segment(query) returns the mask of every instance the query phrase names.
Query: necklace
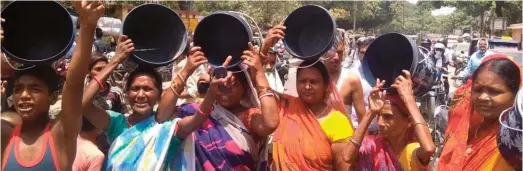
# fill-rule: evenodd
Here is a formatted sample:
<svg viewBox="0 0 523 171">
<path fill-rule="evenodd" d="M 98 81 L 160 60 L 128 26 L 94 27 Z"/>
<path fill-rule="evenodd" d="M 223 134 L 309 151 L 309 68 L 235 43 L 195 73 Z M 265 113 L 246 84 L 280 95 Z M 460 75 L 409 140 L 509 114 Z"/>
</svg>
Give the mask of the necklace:
<svg viewBox="0 0 523 171">
<path fill-rule="evenodd" d="M 466 156 L 468 156 L 473 152 L 472 145 L 470 144 L 466 146 L 468 147 L 467 148 L 465 152 L 466 154 Z M 477 135 L 479 130 L 481 126 L 481 124 L 477 127 L 479 128 L 476 128 L 474 135 L 474 139 L 477 139 Z"/>
<path fill-rule="evenodd" d="M 325 112 L 326 112 L 329 107 L 326 105 L 324 109 L 321 113 L 318 114 L 320 115 L 316 115 L 310 110 L 311 109 L 307 107 L 307 108 L 312 115 L 317 119 L 322 116 L 323 116 Z"/>
</svg>

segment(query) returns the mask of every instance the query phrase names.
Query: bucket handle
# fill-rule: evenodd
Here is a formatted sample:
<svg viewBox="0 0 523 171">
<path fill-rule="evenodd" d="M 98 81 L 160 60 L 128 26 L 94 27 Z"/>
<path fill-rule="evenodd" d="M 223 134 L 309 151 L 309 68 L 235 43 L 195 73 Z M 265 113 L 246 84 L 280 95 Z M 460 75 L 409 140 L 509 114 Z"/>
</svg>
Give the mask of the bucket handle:
<svg viewBox="0 0 523 171">
<path fill-rule="evenodd" d="M 255 25 L 258 30 L 259 35 L 262 37 L 261 42 L 262 45 L 263 43 L 263 35 L 260 28 L 255 20 L 251 17 L 244 13 L 235 11 L 227 11 L 229 12 L 238 14 L 243 16 L 251 20 Z M 260 53 L 261 50 L 261 45 L 258 50 L 259 50 Z"/>
<path fill-rule="evenodd" d="M 35 65 L 33 65 L 23 68 L 18 68 L 14 66 L 12 66 L 14 65 L 10 63 L 9 60 L 5 54 L 2 54 L 2 55 L 5 59 L 7 64 L 13 69 L 17 71 L 20 71 L 29 69 L 35 67 Z"/>
</svg>

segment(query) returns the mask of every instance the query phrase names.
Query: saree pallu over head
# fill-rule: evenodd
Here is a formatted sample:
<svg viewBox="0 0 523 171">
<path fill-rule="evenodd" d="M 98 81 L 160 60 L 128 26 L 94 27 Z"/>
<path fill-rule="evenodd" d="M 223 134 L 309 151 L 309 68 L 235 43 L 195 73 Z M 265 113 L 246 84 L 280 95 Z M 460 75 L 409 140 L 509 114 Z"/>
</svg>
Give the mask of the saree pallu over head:
<svg viewBox="0 0 523 171">
<path fill-rule="evenodd" d="M 495 168 L 506 168 L 513 171 L 508 165 L 502 158 L 498 149 L 496 140 L 499 123 L 490 126 L 484 135 L 476 138 L 467 143 L 469 139 L 469 129 L 483 123 L 483 117 L 478 113 L 473 110 L 471 99 L 471 90 L 473 81 L 470 77 L 466 85 L 463 86 L 457 94 L 459 99 L 455 99 L 453 107 L 449 112 L 450 115 L 454 115 L 450 121 L 446 133 L 446 141 L 438 163 L 437 169 L 441 171 L 456 170 L 491 170 Z M 481 61 L 484 62 L 494 59 L 504 58 L 509 59 L 507 56 L 499 54 L 494 54 L 486 57 Z M 517 66 L 521 66 L 512 60 Z M 455 120 L 457 117 L 459 121 Z"/>
<path fill-rule="evenodd" d="M 194 132 L 196 161 L 196 170 L 210 171 L 211 170 L 240 170 L 244 171 L 255 170 L 259 170 L 263 171 L 267 170 L 267 160 L 268 154 L 266 137 L 257 137 L 251 131 L 249 123 L 250 117 L 254 114 L 259 114 L 262 112 L 257 108 L 258 104 L 255 92 L 251 91 L 249 99 L 246 99 L 240 103 L 248 109 L 243 117 L 247 119 L 240 120 L 237 116 L 218 104 L 215 104 L 209 118 L 203 122 L 202 126 Z M 182 117 L 195 114 L 200 104 L 193 103 L 184 105 L 181 107 L 178 115 Z M 254 89 L 247 73 L 246 75 L 251 90 Z"/>
<path fill-rule="evenodd" d="M 180 144 L 171 145 L 171 140 L 177 137 L 173 137 L 176 128 L 176 123 L 180 119 L 177 119 L 160 124 L 155 121 L 153 115 L 138 123 L 125 131 L 113 142 L 109 151 L 109 155 L 106 170 L 146 170 L 150 171 L 167 170 L 192 170 L 190 163 L 194 158 L 191 153 L 185 153 L 185 150 L 179 150 Z M 192 141 L 192 137 L 190 136 L 184 141 L 190 144 Z M 168 159 L 172 157 L 177 159 L 172 160 Z M 185 147 L 184 143 L 181 147 Z M 172 153 L 174 149 L 175 153 Z"/>
</svg>

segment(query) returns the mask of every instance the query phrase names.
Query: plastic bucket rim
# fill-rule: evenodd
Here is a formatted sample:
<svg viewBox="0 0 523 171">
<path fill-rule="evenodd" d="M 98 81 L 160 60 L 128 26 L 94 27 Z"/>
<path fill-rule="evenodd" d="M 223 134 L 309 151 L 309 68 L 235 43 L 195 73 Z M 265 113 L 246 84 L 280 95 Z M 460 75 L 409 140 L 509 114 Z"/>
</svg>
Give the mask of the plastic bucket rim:
<svg viewBox="0 0 523 171">
<path fill-rule="evenodd" d="M 7 56 L 20 63 L 25 64 L 46 63 L 51 63 L 56 61 L 61 58 L 63 58 L 73 45 L 75 38 L 75 31 L 73 19 L 72 20 L 71 15 L 67 9 L 62 6 L 62 5 L 55 1 L 50 1 L 48 2 L 53 2 L 57 5 L 61 7 L 68 15 L 67 15 L 71 24 L 70 27 L 71 25 L 72 34 L 71 34 L 69 42 L 66 47 L 59 52 L 52 56 L 44 59 L 39 60 L 35 60 L 25 59 L 17 56 L 8 51 L 4 46 L 1 46 L 2 52 Z M 0 17 L 6 8 L 7 9 L 10 5 L 11 5 L 16 2 L 29 2 L 27 1 L 12 1 L 7 4 L 0 12 Z"/>
<path fill-rule="evenodd" d="M 326 46 L 319 52 L 313 55 L 308 56 L 298 55 L 288 46 L 287 42 L 284 36 L 283 40 L 282 40 L 285 46 L 286 51 L 294 57 L 295 57 L 302 60 L 317 60 L 317 58 L 321 58 L 321 56 L 330 50 L 330 49 L 333 45 L 336 34 L 336 25 L 335 21 L 330 13 L 324 7 L 316 5 L 305 5 L 296 9 L 289 14 L 283 23 L 284 27 L 285 26 L 290 15 L 291 15 L 300 9 L 302 9 L 306 7 L 317 7 L 330 16 L 331 21 L 334 27 L 333 28 L 333 33 L 327 46 Z"/>
<path fill-rule="evenodd" d="M 196 35 L 196 31 L 202 22 L 208 17 L 215 15 L 223 15 L 235 18 L 237 20 L 245 27 L 243 28 L 249 28 L 245 30 L 248 36 L 249 42 L 253 43 L 253 38 L 252 29 L 248 23 L 242 18 L 236 14 L 232 12 L 228 11 L 216 11 L 204 17 L 198 24 L 195 29 L 194 34 L 195 35 Z M 244 61 L 242 60 L 238 60 L 238 61 L 234 63 L 230 63 L 227 67 L 224 68 L 229 69 L 230 69 L 235 67 L 239 65 Z M 219 64 L 215 64 L 208 62 L 209 65 L 213 67 L 220 67 L 223 65 Z M 193 39 L 195 46 L 197 46 L 196 43 L 196 36 L 194 36 Z"/>
<path fill-rule="evenodd" d="M 416 73 L 419 60 L 419 50 L 417 46 L 407 37 L 403 34 L 395 32 L 389 32 L 378 37 L 368 46 L 367 51 L 369 51 L 369 49 L 374 49 L 372 48 L 371 48 L 376 40 L 383 36 L 392 35 L 399 35 L 404 39 L 409 42 L 410 46 L 412 49 L 412 56 L 413 58 L 410 65 L 409 70 L 410 74 L 414 77 Z M 362 68 L 369 71 L 371 75 L 367 75 L 367 77 L 371 77 L 374 78 L 374 80 L 366 80 L 370 83 L 373 83 L 370 85 L 375 85 L 375 78 L 373 71 L 370 67 L 368 60 L 369 59 L 366 55 L 368 54 L 365 54 L 363 59 L 362 62 Z M 373 45 L 376 46 L 378 45 Z"/>
<path fill-rule="evenodd" d="M 173 58 L 167 61 L 163 62 L 156 62 L 148 61 L 139 57 L 134 53 L 132 53 L 132 55 L 133 59 L 138 61 L 140 63 L 152 66 L 164 66 L 173 63 L 183 52 L 187 45 L 187 43 L 182 43 L 187 41 L 188 37 L 187 33 L 187 29 L 184 24 L 183 24 L 184 32 L 184 38 L 181 40 L 183 41 L 180 46 L 180 47 Z M 183 23 L 183 21 L 183 19 L 173 10 L 166 6 L 161 4 L 150 3 L 146 3 L 137 6 L 130 11 L 128 13 L 125 17 L 122 22 L 122 25 L 120 31 L 121 34 L 124 35 L 125 22 L 132 12 L 141 7 L 146 6 L 154 5 L 163 7 L 169 10 L 173 13 L 174 13 L 176 17 L 174 17 Z"/>
</svg>

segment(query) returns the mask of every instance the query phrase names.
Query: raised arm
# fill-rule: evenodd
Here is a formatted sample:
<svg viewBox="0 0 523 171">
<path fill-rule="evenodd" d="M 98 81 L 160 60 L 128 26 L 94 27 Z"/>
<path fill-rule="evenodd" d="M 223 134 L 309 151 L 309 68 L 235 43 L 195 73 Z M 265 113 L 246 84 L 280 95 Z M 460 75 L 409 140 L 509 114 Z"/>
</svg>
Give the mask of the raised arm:
<svg viewBox="0 0 523 171">
<path fill-rule="evenodd" d="M 254 115 L 251 121 L 252 128 L 255 133 L 259 136 L 267 136 L 271 134 L 275 131 L 279 124 L 279 107 L 276 98 L 276 96 L 271 89 L 268 82 L 261 64 L 261 58 L 259 54 L 252 45 L 253 44 L 249 43 L 250 50 L 244 51 L 242 58 L 244 61 L 243 63 L 249 66 L 249 71 L 251 78 L 254 82 L 261 106 L 261 115 Z"/>
<path fill-rule="evenodd" d="M 231 74 L 230 70 L 225 78 L 216 78 L 218 77 L 211 78 L 210 74 L 204 81 L 206 82 L 210 82 L 210 86 L 203 101 L 200 105 L 195 114 L 190 116 L 184 117 L 182 120 L 178 121 L 178 128 L 174 135 L 182 139 L 188 136 L 198 128 L 199 128 L 204 121 L 209 118 L 209 116 L 212 111 L 213 106 L 216 101 L 217 95 L 218 90 L 219 92 L 219 85 L 223 85 L 230 84 L 232 76 L 232 72 Z M 225 68 L 229 64 L 233 57 L 229 56 L 226 60 L 223 65 Z"/>
<path fill-rule="evenodd" d="M 285 31 L 286 27 L 282 25 L 278 25 L 276 26 L 275 26 L 269 30 L 267 35 L 264 39 L 264 41 L 261 47 L 261 51 L 260 52 L 262 55 L 266 56 L 270 49 L 271 48 L 280 40 L 285 36 L 284 29 Z"/>
<path fill-rule="evenodd" d="M 91 80 L 85 89 L 83 94 L 82 103 L 82 110 L 85 116 L 96 128 L 101 129 L 105 129 L 108 125 L 110 121 L 110 118 L 106 111 L 98 108 L 94 106 L 93 101 L 95 97 L 99 92 L 103 88 L 99 86 L 101 85 L 103 86 L 106 81 L 119 64 L 124 61 L 129 57 L 130 53 L 134 51 L 134 45 L 131 39 L 129 39 L 124 35 L 119 37 L 117 46 L 114 58 L 104 67 L 100 73 L 93 78 Z"/>
<path fill-rule="evenodd" d="M 358 161 L 359 149 L 369 126 L 376 115 L 380 112 L 383 107 L 386 96 L 386 90 L 380 93 L 380 88 L 384 86 L 385 81 L 381 82 L 378 78 L 376 82 L 376 87 L 373 88 L 369 97 L 369 107 L 370 111 L 367 112 L 360 121 L 359 125 L 356 130 L 353 136 L 352 136 L 343 153 L 343 160 L 348 163 L 352 166 L 354 164 Z"/>
<path fill-rule="evenodd" d="M 401 76 L 397 78 L 392 86 L 398 90 L 398 93 L 403 101 L 406 105 L 409 111 L 411 123 L 414 128 L 417 139 L 420 144 L 420 148 L 416 149 L 416 155 L 412 156 L 417 158 L 422 164 L 426 165 L 430 162 L 430 157 L 435 153 L 436 148 L 431 136 L 428 126 L 420 112 L 416 104 L 413 94 L 412 86 L 411 75 L 409 71 L 403 70 L 405 77 Z"/>
<path fill-rule="evenodd" d="M 79 15 L 79 20 L 81 27 L 78 42 L 79 42 L 73 54 L 71 63 L 67 74 L 66 79 L 62 93 L 62 109 L 57 120 L 52 129 L 53 137 L 59 148 L 57 148 L 57 156 L 62 164 L 68 166 L 74 159 L 76 148 L 76 140 L 81 128 L 82 122 L 82 113 L 80 109 L 82 108 L 83 85 L 84 78 L 88 71 L 88 65 L 91 55 L 91 45 L 92 47 L 94 33 L 98 19 L 103 15 L 105 8 L 101 2 L 88 1 L 84 0 L 75 2 L 75 8 Z"/>
<path fill-rule="evenodd" d="M 201 51 L 201 47 L 192 47 L 189 53 L 186 65 L 184 67 L 177 75 L 173 75 L 174 78 L 169 88 L 165 90 L 163 95 L 160 100 L 158 109 L 157 111 L 156 120 L 161 123 L 166 121 L 170 119 L 175 112 L 176 108 L 177 101 L 180 97 L 189 78 L 198 67 L 203 64 L 207 63 L 207 59 Z"/>
</svg>

